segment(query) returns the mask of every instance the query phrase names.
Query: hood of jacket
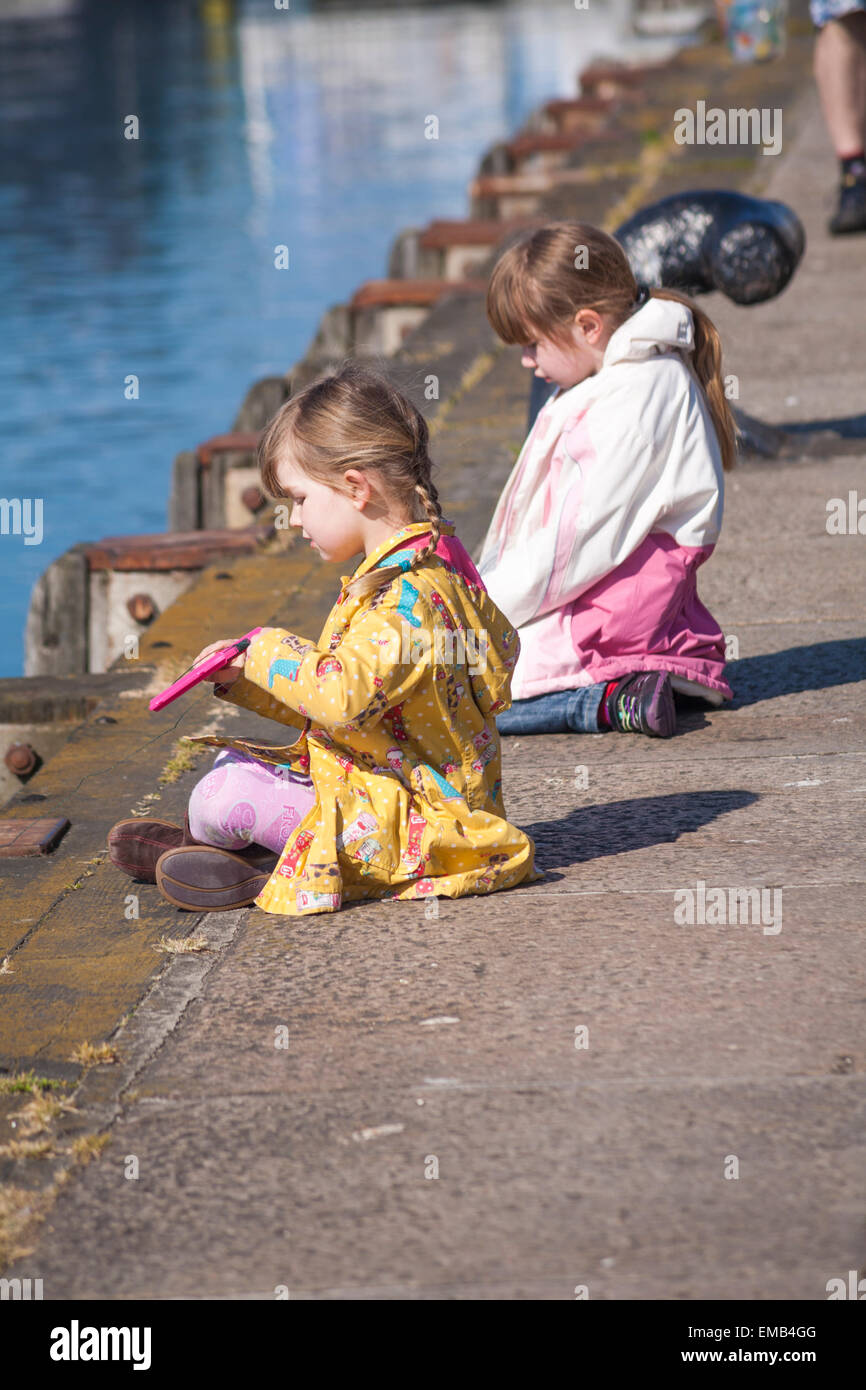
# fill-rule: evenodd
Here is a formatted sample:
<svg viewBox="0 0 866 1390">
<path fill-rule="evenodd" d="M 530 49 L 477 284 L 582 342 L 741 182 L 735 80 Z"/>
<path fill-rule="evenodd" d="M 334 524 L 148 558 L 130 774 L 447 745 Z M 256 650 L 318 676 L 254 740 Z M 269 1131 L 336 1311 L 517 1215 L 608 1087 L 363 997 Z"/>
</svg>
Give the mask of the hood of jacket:
<svg viewBox="0 0 866 1390">
<path fill-rule="evenodd" d="M 658 353 L 677 351 L 691 354 L 694 349 L 694 320 L 690 308 L 676 301 L 652 297 L 613 332 L 604 351 L 602 366 L 607 367 L 621 361 L 644 360 Z"/>
</svg>

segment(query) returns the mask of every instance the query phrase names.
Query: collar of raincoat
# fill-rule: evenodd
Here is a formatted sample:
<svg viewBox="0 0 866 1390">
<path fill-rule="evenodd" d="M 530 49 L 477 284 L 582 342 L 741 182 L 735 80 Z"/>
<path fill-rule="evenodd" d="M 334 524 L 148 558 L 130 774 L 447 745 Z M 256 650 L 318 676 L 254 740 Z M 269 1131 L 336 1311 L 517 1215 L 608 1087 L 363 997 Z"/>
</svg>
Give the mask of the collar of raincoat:
<svg viewBox="0 0 866 1390">
<path fill-rule="evenodd" d="M 401 528 L 385 540 L 368 555 L 351 576 L 341 576 L 341 584 L 345 586 L 374 567 L 406 538 L 430 531 L 430 521 L 409 524 Z M 440 523 L 440 535 L 454 535 L 454 524 L 442 519 Z"/>
<path fill-rule="evenodd" d="M 618 361 L 646 359 L 656 353 L 674 350 L 690 353 L 694 350 L 694 320 L 690 309 L 677 301 L 650 297 L 640 310 L 634 313 L 611 335 L 604 353 L 602 366 L 606 367 Z"/>
</svg>

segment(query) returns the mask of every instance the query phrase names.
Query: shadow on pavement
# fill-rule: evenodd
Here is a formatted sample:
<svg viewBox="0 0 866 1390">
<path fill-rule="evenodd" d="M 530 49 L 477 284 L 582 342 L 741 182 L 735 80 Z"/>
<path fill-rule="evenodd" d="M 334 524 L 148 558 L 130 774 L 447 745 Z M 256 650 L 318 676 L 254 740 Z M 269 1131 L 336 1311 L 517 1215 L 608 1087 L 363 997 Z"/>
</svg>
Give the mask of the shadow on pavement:
<svg viewBox="0 0 866 1390">
<path fill-rule="evenodd" d="M 866 638 L 848 638 L 796 647 L 728 663 L 725 675 L 734 692 L 734 698 L 729 708 L 736 708 L 778 696 L 857 682 L 866 679 Z"/>
<path fill-rule="evenodd" d="M 835 417 L 799 422 L 787 422 L 775 428 L 783 429 L 786 434 L 800 436 L 818 432 L 832 431 L 843 438 L 859 439 L 866 437 L 866 412 L 855 416 Z"/>
<path fill-rule="evenodd" d="M 676 841 L 684 834 L 698 829 L 722 815 L 750 806 L 758 800 L 757 793 L 734 789 L 645 797 L 576 808 L 560 819 L 525 824 L 520 827 L 536 842 L 539 867 L 546 870 L 553 865 L 565 866 L 641 849 L 657 844 Z"/>
</svg>

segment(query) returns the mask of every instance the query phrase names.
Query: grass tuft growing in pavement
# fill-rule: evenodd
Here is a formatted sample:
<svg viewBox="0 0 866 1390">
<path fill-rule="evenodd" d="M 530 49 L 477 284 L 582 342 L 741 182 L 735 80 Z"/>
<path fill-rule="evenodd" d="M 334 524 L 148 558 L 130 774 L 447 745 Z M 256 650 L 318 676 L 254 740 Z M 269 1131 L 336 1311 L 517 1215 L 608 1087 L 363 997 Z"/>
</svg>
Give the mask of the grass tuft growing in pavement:
<svg viewBox="0 0 866 1390">
<path fill-rule="evenodd" d="M 174 746 L 171 755 L 157 779 L 159 785 L 166 785 L 177 781 L 184 772 L 193 770 L 197 765 L 199 758 L 202 754 L 192 746 L 188 746 L 179 741 Z"/>
<path fill-rule="evenodd" d="M 207 938 L 203 933 L 199 932 L 183 938 L 171 938 L 163 935 L 158 943 L 154 944 L 154 949 L 175 954 L 199 952 L 210 949 Z"/>
<path fill-rule="evenodd" d="M 21 1133 L 26 1136 L 45 1131 L 50 1123 L 64 1113 L 79 1113 L 70 1100 L 63 1098 L 54 1098 L 40 1093 L 34 1093 L 34 1099 L 17 1114 L 16 1119 L 21 1128 Z"/>
<path fill-rule="evenodd" d="M 17 1073 L 7 1078 L 0 1079 L 0 1094 L 10 1094 L 20 1092 L 38 1092 L 72 1085 L 71 1081 L 39 1077 L 32 1071 Z"/>
<path fill-rule="evenodd" d="M 97 1064 L 110 1064 L 119 1060 L 119 1052 L 115 1046 L 107 1042 L 95 1045 L 88 1041 L 83 1041 L 77 1045 L 69 1056 L 69 1060 L 85 1066 L 91 1066 Z"/>
<path fill-rule="evenodd" d="M 46 1157 L 54 1152 L 54 1141 L 50 1138 L 36 1140 L 12 1140 L 7 1143 L 0 1145 L 0 1155 L 15 1158 L 37 1158 Z"/>
<path fill-rule="evenodd" d="M 75 1159 L 78 1163 L 85 1164 L 92 1158 L 99 1156 L 104 1148 L 110 1141 L 111 1137 L 109 1133 L 82 1135 L 74 1140 L 71 1146 L 71 1150 Z"/>
<path fill-rule="evenodd" d="M 21 1246 L 20 1241 L 24 1231 L 34 1219 L 42 1220 L 53 1200 L 53 1193 L 45 1193 L 8 1185 L 0 1190 L 0 1268 L 4 1268 L 14 1260 L 32 1254 L 32 1247 Z"/>
</svg>

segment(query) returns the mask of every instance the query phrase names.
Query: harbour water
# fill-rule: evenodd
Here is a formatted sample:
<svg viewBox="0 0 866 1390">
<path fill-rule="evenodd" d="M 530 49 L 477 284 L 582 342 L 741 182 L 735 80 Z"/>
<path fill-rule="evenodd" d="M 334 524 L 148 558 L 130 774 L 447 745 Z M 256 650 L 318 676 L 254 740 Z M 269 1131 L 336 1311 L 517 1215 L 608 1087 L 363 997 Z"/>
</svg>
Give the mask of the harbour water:
<svg viewBox="0 0 866 1390">
<path fill-rule="evenodd" d="M 0 0 L 0 413 L 2 498 L 41 504 L 41 533 L 15 534 L 11 509 L 0 542 L 0 676 L 23 673 L 23 626 L 33 582 L 52 560 L 81 539 L 163 530 L 174 453 L 228 428 L 248 385 L 258 376 L 285 372 L 304 352 L 326 307 L 350 295 L 362 280 L 384 275 L 387 250 L 400 228 L 467 214 L 467 185 L 486 146 L 512 133 L 541 99 L 574 93 L 576 72 L 595 56 L 663 57 L 677 41 L 640 39 L 630 28 L 631 0 L 596 0 L 581 10 L 570 0 L 517 0 L 513 3 L 319 6 L 294 0 L 286 11 L 265 0 Z M 289 270 L 275 269 L 277 246 L 289 248 Z M 439 139 L 425 138 L 428 116 L 438 116 Z"/>
</svg>

